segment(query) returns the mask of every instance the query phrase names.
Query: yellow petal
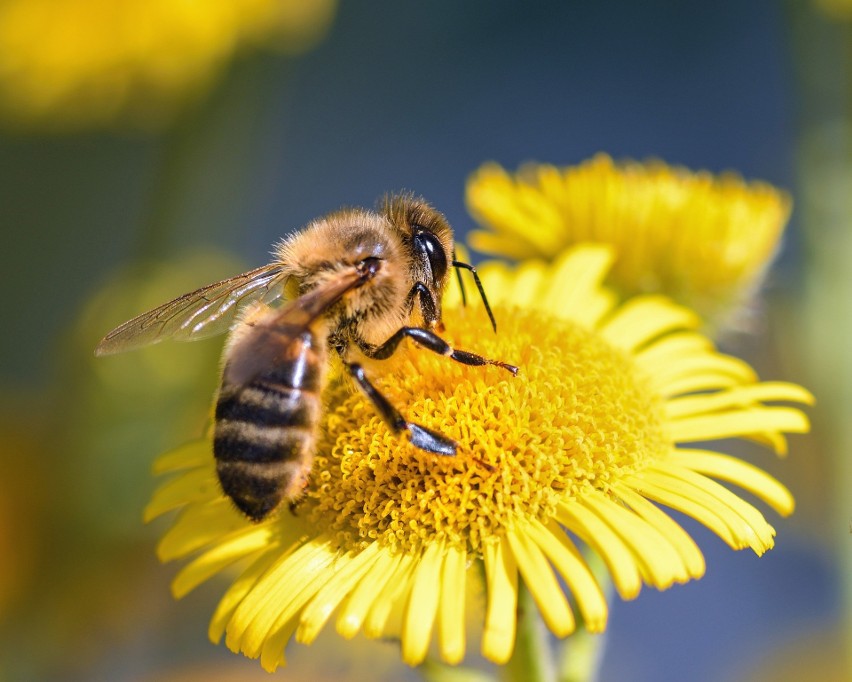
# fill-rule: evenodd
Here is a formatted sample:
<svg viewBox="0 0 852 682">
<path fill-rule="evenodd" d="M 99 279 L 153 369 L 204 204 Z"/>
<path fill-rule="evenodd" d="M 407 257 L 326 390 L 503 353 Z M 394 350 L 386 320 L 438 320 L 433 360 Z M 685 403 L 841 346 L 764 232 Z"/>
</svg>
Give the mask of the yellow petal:
<svg viewBox="0 0 852 682">
<path fill-rule="evenodd" d="M 614 346 L 627 351 L 633 351 L 667 332 L 679 329 L 696 328 L 700 323 L 699 318 L 689 309 L 677 306 L 663 296 L 636 296 L 622 305 L 600 328 L 601 335 Z"/>
<path fill-rule="evenodd" d="M 654 343 L 639 349 L 634 356 L 634 362 L 652 376 L 656 374 L 658 370 L 670 367 L 673 362 L 702 357 L 713 350 L 712 342 L 705 336 L 696 332 L 682 331 L 669 334 L 659 339 Z"/>
<path fill-rule="evenodd" d="M 259 556 L 231 585 L 220 600 L 209 625 L 208 636 L 212 642 L 218 644 L 225 632 L 226 627 L 237 607 L 265 572 L 275 561 L 281 559 L 278 554 L 270 552 Z"/>
<path fill-rule="evenodd" d="M 547 269 L 543 262 L 533 261 L 526 261 L 515 269 L 514 280 L 515 287 L 512 291 L 510 301 L 512 305 L 522 308 L 536 308 L 547 273 Z"/>
<path fill-rule="evenodd" d="M 552 259 L 586 240 L 611 245 L 619 256 L 608 277 L 628 297 L 641 292 L 661 292 L 687 302 L 711 322 L 734 309 L 759 283 L 775 251 L 790 211 L 790 197 L 761 182 L 747 183 L 732 174 L 713 176 L 705 172 L 694 173 L 655 161 L 642 164 L 628 161 L 617 163 L 602 153 L 576 167 L 555 168 L 546 164 L 527 164 L 511 175 L 490 163 L 471 175 L 467 185 L 467 205 L 474 219 L 486 229 L 474 231 L 470 237 L 476 248 L 516 260 L 535 258 Z"/>
<path fill-rule="evenodd" d="M 163 562 L 182 557 L 220 538 L 248 526 L 249 522 L 236 511 L 228 500 L 224 498 L 207 504 L 190 506 L 184 509 L 173 526 L 163 537 L 157 547 L 158 558 Z"/>
<path fill-rule="evenodd" d="M 611 573 L 615 587 L 621 597 L 625 599 L 634 599 L 639 593 L 642 583 L 636 562 L 631 551 L 616 533 L 596 515 L 578 502 L 564 502 L 557 509 L 556 519 L 570 530 L 578 535 L 601 556 Z"/>
<path fill-rule="evenodd" d="M 208 440 L 195 440 L 176 449 L 161 455 L 155 460 L 153 467 L 153 474 L 160 475 L 175 471 L 197 467 L 211 466 L 212 450 Z"/>
<path fill-rule="evenodd" d="M 695 519 L 715 533 L 733 549 L 741 549 L 745 546 L 735 535 L 725 521 L 718 515 L 715 505 L 712 510 L 678 492 L 674 492 L 666 487 L 658 485 L 646 471 L 623 479 L 623 483 L 641 495 L 680 512 Z"/>
<path fill-rule="evenodd" d="M 508 540 L 503 540 L 485 545 L 484 557 L 487 585 L 487 607 L 481 645 L 482 656 L 496 664 L 505 664 L 511 657 L 514 647 L 516 631 L 518 588 L 518 575 L 514 555 L 508 545 Z"/>
<path fill-rule="evenodd" d="M 293 611 L 284 623 L 273 627 L 265 639 L 260 654 L 261 665 L 266 672 L 271 673 L 275 672 L 277 668 L 286 664 L 285 651 L 286 645 L 292 637 L 298 623 L 298 614 Z"/>
<path fill-rule="evenodd" d="M 475 249 L 483 253 L 498 253 L 505 250 L 511 250 L 517 253 L 522 257 L 518 260 L 524 260 L 540 258 L 542 254 L 536 249 L 525 239 L 508 234 L 496 235 L 479 231 L 474 231 L 468 234 L 470 245 Z"/>
<path fill-rule="evenodd" d="M 575 628 L 575 620 L 564 594 L 557 581 L 553 571 L 539 547 L 529 540 L 526 527 L 520 527 L 507 533 L 507 539 L 525 583 L 533 597 L 544 620 L 550 630 L 558 637 L 568 636 Z"/>
<path fill-rule="evenodd" d="M 683 528 L 664 512 L 646 499 L 625 485 L 618 484 L 614 487 L 618 496 L 636 513 L 659 530 L 678 551 L 690 577 L 696 579 L 703 576 L 706 566 L 703 555 L 694 541 Z"/>
<path fill-rule="evenodd" d="M 730 510 L 742 519 L 747 528 L 746 533 L 757 537 L 757 541 L 749 544 L 760 554 L 774 545 L 775 530 L 766 521 L 762 514 L 754 507 L 718 483 L 700 474 L 693 471 L 668 462 L 656 462 L 654 466 L 655 471 L 662 473 L 679 482 L 684 482 L 706 495 L 717 503 Z M 698 498 L 694 491 L 689 492 Z"/>
<path fill-rule="evenodd" d="M 674 419 L 722 410 L 748 407 L 760 402 L 771 401 L 797 402 L 807 404 L 813 404 L 813 395 L 798 385 L 780 382 L 764 382 L 745 386 L 739 386 L 729 390 L 716 393 L 682 397 L 669 400 L 665 406 L 667 417 Z"/>
<path fill-rule="evenodd" d="M 467 562 L 467 555 L 465 549 L 452 544 L 447 547 L 441 578 L 441 590 L 438 614 L 438 629 L 441 657 L 444 662 L 453 665 L 460 663 L 465 656 L 465 606 Z"/>
<path fill-rule="evenodd" d="M 365 633 L 368 637 L 377 638 L 384 636 L 393 609 L 409 592 L 413 583 L 413 576 L 416 565 L 415 557 L 410 554 L 403 554 L 393 574 L 388 574 L 386 586 L 373 602 L 367 616 L 364 626 Z"/>
<path fill-rule="evenodd" d="M 640 517 L 602 495 L 586 495 L 583 500 L 583 504 L 594 511 L 624 542 L 631 550 L 636 560 L 644 566 L 652 584 L 659 589 L 665 589 L 677 582 L 685 582 L 690 576 L 678 553 L 669 541 L 653 526 L 647 523 Z"/>
<path fill-rule="evenodd" d="M 401 562 L 403 556 L 387 551 L 381 551 L 378 556 L 375 564 L 355 587 L 340 610 L 336 624 L 336 629 L 341 636 L 350 639 L 360 631 L 369 610 L 375 601 L 387 588 L 388 584 L 393 584 L 391 580 L 396 574 L 396 570 Z"/>
<path fill-rule="evenodd" d="M 144 511 L 144 522 L 147 523 L 163 514 L 188 504 L 211 501 L 222 495 L 212 471 L 209 466 L 203 466 L 190 469 L 184 473 L 162 484 L 158 487 Z"/>
<path fill-rule="evenodd" d="M 267 636 L 276 623 L 283 617 L 285 621 L 292 617 L 290 606 L 306 592 L 317 575 L 326 575 L 322 572 L 332 564 L 338 553 L 326 537 L 321 536 L 309 541 L 271 567 L 246 596 L 236 610 L 227 628 L 226 635 L 226 645 L 233 651 L 241 651 L 250 657 L 256 657 L 260 654 Z"/>
<path fill-rule="evenodd" d="M 793 497 L 789 490 L 773 477 L 762 470 L 744 461 L 731 456 L 702 450 L 675 449 L 670 456 L 671 461 L 684 467 L 737 485 L 752 493 L 771 506 L 779 513 L 786 516 L 792 513 L 795 505 Z"/>
<path fill-rule="evenodd" d="M 285 663 L 284 648 L 296 630 L 299 623 L 309 621 L 304 616 L 305 606 L 321 592 L 330 583 L 337 583 L 339 576 L 347 574 L 353 562 L 353 557 L 349 554 L 344 554 L 338 550 L 329 568 L 321 567 L 310 575 L 306 575 L 301 581 L 292 581 L 293 595 L 282 595 L 281 605 L 270 609 L 278 614 L 264 635 L 262 628 L 258 628 L 258 633 L 262 638 L 262 646 L 260 656 L 262 667 L 269 672 L 274 672 L 277 667 Z M 256 655 L 251 647 L 253 643 L 249 640 L 244 645 L 243 652 L 250 656 Z M 322 624 L 310 623 L 309 628 L 321 629 Z M 246 634 L 251 636 L 251 627 Z M 255 619 L 254 626 L 260 619 Z"/>
<path fill-rule="evenodd" d="M 408 664 L 414 666 L 418 665 L 424 660 L 428 650 L 438 605 L 441 588 L 440 576 L 445 544 L 439 540 L 428 545 L 415 568 L 411 590 L 405 612 L 402 634 L 402 659 Z"/>
<path fill-rule="evenodd" d="M 782 457 L 786 456 L 788 449 L 788 442 L 786 437 L 781 433 L 777 431 L 767 431 L 765 432 L 750 434 L 744 434 L 740 437 L 745 440 L 754 442 L 772 449 L 776 455 Z"/>
<path fill-rule="evenodd" d="M 563 578 L 573 594 L 587 630 L 597 633 L 603 632 L 606 626 L 608 611 L 606 599 L 585 561 L 571 540 L 555 521 L 550 521 L 546 527 L 534 520 L 530 525 L 528 532 L 531 538 L 542 550 Z"/>
<path fill-rule="evenodd" d="M 599 244 L 585 244 L 562 254 L 554 264 L 552 274 L 543 295 L 537 302 L 538 309 L 547 314 L 551 314 L 555 311 L 560 318 L 572 320 L 585 328 L 593 328 L 611 310 L 617 300 L 611 291 L 603 289 L 601 284 L 612 263 L 614 256 L 611 249 Z"/>
<path fill-rule="evenodd" d="M 670 420 L 668 427 L 671 438 L 677 443 L 701 441 L 778 431 L 797 433 L 806 433 L 809 428 L 809 420 L 799 409 L 783 407 L 754 407 L 736 411 L 688 417 Z"/>
<path fill-rule="evenodd" d="M 183 567 L 172 582 L 172 593 L 177 598 L 181 598 L 196 587 L 238 560 L 245 558 L 265 548 L 270 546 L 271 532 L 269 526 L 249 528 L 239 531 L 224 539 Z"/>
<path fill-rule="evenodd" d="M 690 500 L 715 516 L 726 526 L 734 541 L 733 545 L 737 550 L 749 546 L 756 554 L 760 555 L 773 546 L 774 529 L 760 517 L 760 521 L 754 520 L 758 524 L 755 528 L 736 509 L 715 495 L 708 493 L 704 487 L 700 487 L 678 475 L 671 475 L 672 471 L 666 472 L 650 469 L 643 473 L 644 480 L 653 484 L 658 488 Z"/>
<path fill-rule="evenodd" d="M 510 299 L 514 288 L 514 270 L 504 263 L 500 262 L 487 262 L 477 268 L 491 305 L 506 304 Z M 453 300 L 457 300 L 456 305 L 460 302 L 460 296 L 455 299 L 446 301 L 446 307 L 453 305 Z"/>
<path fill-rule="evenodd" d="M 709 369 L 705 371 L 699 370 L 693 373 L 673 378 L 665 381 L 665 385 L 661 386 L 661 380 L 657 385 L 659 393 L 664 397 L 670 397 L 700 391 L 724 390 L 738 385 L 749 379 L 744 379 L 726 371 L 722 367 Z M 656 382 L 660 377 L 655 377 Z"/>
<path fill-rule="evenodd" d="M 740 383 L 752 382 L 756 380 L 754 370 L 746 363 L 739 359 L 717 354 L 704 354 L 683 359 L 673 358 L 669 365 L 659 368 L 657 372 L 650 376 L 651 383 L 662 396 L 669 398 L 688 392 L 710 390 L 731 386 Z"/>
<path fill-rule="evenodd" d="M 339 604 L 361 579 L 369 571 L 374 567 L 380 550 L 378 543 L 372 543 L 363 550 L 353 555 L 347 555 L 343 567 L 321 588 L 302 612 L 296 638 L 300 643 L 309 644 L 313 642 Z"/>
</svg>

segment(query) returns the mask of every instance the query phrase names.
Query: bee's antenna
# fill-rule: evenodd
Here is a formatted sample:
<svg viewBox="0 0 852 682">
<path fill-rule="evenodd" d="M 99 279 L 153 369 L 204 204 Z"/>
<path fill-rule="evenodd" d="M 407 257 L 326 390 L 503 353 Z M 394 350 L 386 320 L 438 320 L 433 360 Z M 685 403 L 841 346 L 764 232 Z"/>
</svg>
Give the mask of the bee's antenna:
<svg viewBox="0 0 852 682">
<path fill-rule="evenodd" d="M 452 255 L 452 264 L 457 267 L 456 272 L 459 285 L 463 307 L 467 305 L 466 292 L 462 277 L 461 272 L 457 265 L 455 248 L 453 248 Z"/>
<path fill-rule="evenodd" d="M 458 269 L 464 268 L 472 273 L 478 290 L 492 325 L 494 331 L 496 334 L 496 322 L 482 285 L 482 284 L 475 267 L 471 265 L 454 259 L 452 262 L 452 266 L 456 268 L 459 276 L 459 280 L 461 281 L 461 274 Z M 462 286 L 462 293 L 465 290 Z M 464 301 L 464 293 L 463 294 L 463 303 Z"/>
</svg>

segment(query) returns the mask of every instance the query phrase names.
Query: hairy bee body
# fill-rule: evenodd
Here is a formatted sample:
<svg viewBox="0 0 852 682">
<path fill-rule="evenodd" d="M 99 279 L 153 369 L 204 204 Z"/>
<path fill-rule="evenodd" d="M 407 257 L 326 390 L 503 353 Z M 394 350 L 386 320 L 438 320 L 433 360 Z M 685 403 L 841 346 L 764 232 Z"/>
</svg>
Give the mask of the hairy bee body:
<svg viewBox="0 0 852 682">
<path fill-rule="evenodd" d="M 360 343 L 380 342 L 409 319 L 405 298 L 409 288 L 401 241 L 379 214 L 352 208 L 318 219 L 280 244 L 276 254 L 278 262 L 284 263 L 298 293 L 296 300 L 282 309 L 257 304 L 249 307 L 232 329 L 224 354 L 222 378 L 216 404 L 213 445 L 217 473 L 222 489 L 251 520 L 260 521 L 284 501 L 293 503 L 302 494 L 310 475 L 318 426 L 322 415 L 321 403 L 330 347 L 345 359 L 355 352 L 353 339 Z M 369 272 L 358 264 L 372 262 Z"/>
<path fill-rule="evenodd" d="M 411 445 L 437 455 L 455 455 L 457 444 L 441 434 L 406 419 L 370 382 L 360 363 L 366 359 L 387 360 L 406 337 L 427 349 L 467 365 L 496 365 L 516 374 L 517 367 L 451 347 L 434 332 L 442 330 L 442 299 L 451 267 L 471 270 L 495 332 L 497 328 L 474 267 L 454 260 L 453 233 L 445 217 L 420 198 L 404 194 L 389 196 L 379 210 L 345 209 L 317 219 L 279 244 L 270 264 L 183 295 L 117 327 L 100 342 L 95 353 L 104 356 L 171 338 L 189 341 L 231 329 L 223 355 L 222 377 L 216 403 L 213 442 L 216 470 L 223 491 L 252 521 L 261 521 L 285 501 L 295 502 L 308 483 L 322 410 L 321 399 L 330 351 L 337 357 L 394 433 L 406 433 Z"/>
<path fill-rule="evenodd" d="M 296 500 L 306 485 L 312 462 L 318 422 L 321 414 L 321 395 L 324 384 L 327 356 L 325 335 L 308 330 L 282 344 L 280 361 L 272 364 L 245 383 L 233 382 L 228 379 L 231 367 L 226 363 L 216 405 L 213 444 L 217 475 L 223 490 L 241 511 L 254 520 L 261 520 L 284 500 Z"/>
</svg>

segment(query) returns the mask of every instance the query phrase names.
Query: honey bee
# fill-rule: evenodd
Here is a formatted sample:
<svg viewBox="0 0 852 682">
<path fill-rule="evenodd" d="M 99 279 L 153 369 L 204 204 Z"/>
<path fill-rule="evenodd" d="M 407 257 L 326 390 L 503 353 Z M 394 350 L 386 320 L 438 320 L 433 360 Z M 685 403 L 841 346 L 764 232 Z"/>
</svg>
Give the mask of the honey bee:
<svg viewBox="0 0 852 682">
<path fill-rule="evenodd" d="M 261 521 L 286 501 L 293 505 L 308 484 L 322 408 L 321 399 L 331 352 L 338 356 L 352 378 L 391 429 L 422 450 L 446 456 L 456 455 L 457 444 L 446 436 L 405 419 L 401 412 L 370 382 L 359 359 L 389 359 L 405 337 L 424 348 L 469 366 L 495 365 L 516 375 L 517 367 L 450 346 L 437 332 L 442 331 L 442 297 L 453 269 L 472 273 L 495 332 L 497 327 L 475 268 L 455 259 L 453 232 L 444 216 L 419 197 L 403 194 L 387 196 L 379 210 L 345 209 L 317 219 L 276 245 L 272 263 L 188 293 L 130 320 L 108 333 L 96 348 L 97 356 L 118 353 L 169 338 L 190 341 L 232 329 L 223 353 L 222 375 L 215 408 L 213 444 L 217 475 L 223 491 L 250 520 Z"/>
</svg>

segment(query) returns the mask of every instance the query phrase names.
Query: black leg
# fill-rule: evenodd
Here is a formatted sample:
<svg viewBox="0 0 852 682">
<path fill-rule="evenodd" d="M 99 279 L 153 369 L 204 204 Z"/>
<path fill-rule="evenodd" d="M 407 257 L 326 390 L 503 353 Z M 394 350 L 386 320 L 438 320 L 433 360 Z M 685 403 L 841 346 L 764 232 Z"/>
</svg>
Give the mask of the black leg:
<svg viewBox="0 0 852 682">
<path fill-rule="evenodd" d="M 446 341 L 432 331 L 416 327 L 402 327 L 385 342 L 379 346 L 367 346 L 358 344 L 362 351 L 368 356 L 375 359 L 386 359 L 392 355 L 404 337 L 408 337 L 421 346 L 438 354 L 443 355 L 463 364 L 475 366 L 490 365 L 501 367 L 517 376 L 518 367 L 499 361 L 491 360 L 467 351 L 453 349 Z"/>
<path fill-rule="evenodd" d="M 354 363 L 347 365 L 351 374 L 361 389 L 375 406 L 381 416 L 392 430 L 396 433 L 408 431 L 410 443 L 423 450 L 441 455 L 452 456 L 456 454 L 457 444 L 450 439 L 421 425 L 406 421 L 402 415 L 368 380 L 361 365 Z"/>
<path fill-rule="evenodd" d="M 439 322 L 439 316 L 433 296 L 429 290 L 422 282 L 418 282 L 412 288 L 407 297 L 407 304 L 409 308 L 413 306 L 414 297 L 419 294 L 419 300 L 422 316 L 427 326 L 433 326 Z"/>
</svg>

